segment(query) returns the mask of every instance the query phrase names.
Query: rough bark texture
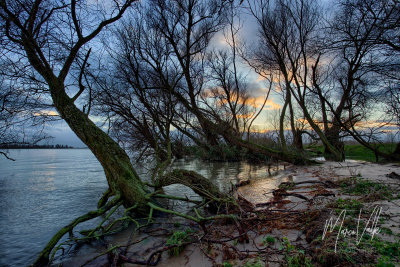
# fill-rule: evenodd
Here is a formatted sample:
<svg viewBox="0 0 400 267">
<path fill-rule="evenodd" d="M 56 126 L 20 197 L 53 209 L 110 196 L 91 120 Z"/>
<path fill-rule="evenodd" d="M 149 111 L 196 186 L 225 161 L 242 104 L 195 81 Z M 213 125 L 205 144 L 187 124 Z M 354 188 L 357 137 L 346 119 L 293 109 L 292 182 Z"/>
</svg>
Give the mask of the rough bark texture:
<svg viewBox="0 0 400 267">
<path fill-rule="evenodd" d="M 126 206 L 131 206 L 135 204 L 145 207 L 147 202 L 145 198 L 146 193 L 142 182 L 133 167 L 128 156 L 125 152 L 115 141 L 99 128 L 81 111 L 73 104 L 71 100 L 65 92 L 63 86 L 55 82 L 50 88 L 55 107 L 65 121 L 74 132 L 89 148 L 100 162 L 103 168 L 110 188 L 113 194 L 121 196 Z"/>
<path fill-rule="evenodd" d="M 196 193 L 205 199 L 210 199 L 223 198 L 227 196 L 221 192 L 215 185 L 210 182 L 210 180 L 195 172 L 181 169 L 176 169 L 157 179 L 156 183 L 156 187 L 162 187 L 174 184 L 181 184 L 186 186 L 192 189 Z"/>
<path fill-rule="evenodd" d="M 329 160 L 342 161 L 346 160 L 345 159 L 344 143 L 340 140 L 340 126 L 335 126 L 335 125 L 325 130 L 325 135 L 329 143 L 330 144 L 334 147 L 336 151 L 332 151 L 332 149 L 328 146 L 324 144 L 324 157 Z M 337 152 L 339 153 L 341 154 L 337 154 Z M 337 156 L 340 155 L 340 157 Z"/>
<path fill-rule="evenodd" d="M 302 136 L 302 131 L 300 129 L 296 128 L 293 132 L 293 146 L 299 151 L 304 151 Z"/>
</svg>

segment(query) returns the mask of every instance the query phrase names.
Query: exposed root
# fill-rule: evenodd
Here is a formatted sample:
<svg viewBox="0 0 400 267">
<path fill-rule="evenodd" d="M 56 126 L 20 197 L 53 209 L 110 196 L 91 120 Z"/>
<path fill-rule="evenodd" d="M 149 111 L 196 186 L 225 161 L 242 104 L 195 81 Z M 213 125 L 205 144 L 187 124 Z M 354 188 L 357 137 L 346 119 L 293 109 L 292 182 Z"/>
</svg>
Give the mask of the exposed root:
<svg viewBox="0 0 400 267">
<path fill-rule="evenodd" d="M 98 202 L 98 203 L 97 207 L 100 208 L 104 206 L 107 202 L 108 200 L 112 195 L 112 191 L 108 188 L 104 193 Z"/>
<path fill-rule="evenodd" d="M 75 226 L 83 222 L 90 220 L 99 216 L 105 213 L 113 207 L 120 204 L 120 198 L 121 197 L 117 196 L 101 208 L 97 210 L 89 212 L 82 216 L 81 216 L 74 220 L 69 224 L 58 231 L 48 243 L 44 249 L 43 249 L 38 258 L 32 266 L 46 266 L 49 262 L 49 256 L 51 252 L 61 238 L 67 233 L 71 233 Z"/>
<path fill-rule="evenodd" d="M 220 199 L 228 197 L 224 194 L 218 189 L 215 185 L 210 182 L 210 180 L 195 172 L 180 169 L 176 169 L 160 177 L 156 181 L 156 187 L 160 188 L 166 186 L 174 184 L 181 184 L 186 186 L 190 188 L 204 199 Z"/>
<path fill-rule="evenodd" d="M 270 262 L 282 263 L 282 259 L 269 259 L 270 253 L 283 256 L 283 252 L 263 244 L 257 243 L 254 238 L 262 234 L 268 233 L 273 229 L 302 229 L 306 223 L 315 220 L 318 214 L 296 209 L 296 205 L 283 209 L 284 205 L 292 202 L 284 197 L 292 196 L 306 201 L 307 205 L 311 205 L 316 196 L 333 194 L 325 189 L 335 186 L 328 182 L 305 181 L 298 183 L 283 183 L 279 189 L 273 191 L 274 197 L 272 201 L 255 205 L 239 195 L 235 199 L 219 192 L 218 188 L 207 179 L 196 173 L 184 170 L 174 170 L 155 181 L 155 191 L 146 195 L 147 202 L 142 210 L 147 210 L 147 214 L 139 219 L 132 216 L 131 211 L 138 210 L 136 205 L 127 209 L 122 217 L 110 221 L 111 216 L 123 202 L 117 197 L 103 204 L 110 195 L 108 190 L 99 202 L 102 207 L 98 210 L 80 217 L 61 230 L 57 237 L 52 239 L 51 244 L 46 247 L 36 265 L 46 265 L 49 260 L 49 253 L 55 254 L 65 243 L 60 244 L 55 250 L 54 247 L 63 235 L 68 232 L 72 233 L 73 228 L 79 223 L 101 215 L 106 214 L 104 218 L 97 227 L 80 233 L 85 236 L 78 238 L 73 237 L 67 242 L 87 241 L 114 232 L 117 225 L 126 225 L 126 223 L 134 223 L 136 233 L 142 233 L 158 223 L 158 219 L 153 217 L 162 213 L 186 219 L 192 222 L 190 227 L 195 233 L 191 234 L 191 239 L 177 244 L 158 243 L 146 250 L 145 256 L 138 253 L 132 253 L 131 245 L 140 243 L 148 237 L 131 242 L 133 232 L 126 245 L 110 246 L 106 251 L 91 260 L 97 259 L 102 256 L 108 255 L 109 264 L 114 267 L 124 263 L 155 266 L 160 262 L 162 253 L 187 245 L 197 246 L 211 262 L 218 265 L 221 260 L 220 254 L 224 260 L 237 260 L 241 261 L 255 257 L 262 257 Z M 161 194 L 159 189 L 170 184 L 182 184 L 191 188 L 202 197 L 204 201 L 194 201 L 186 197 L 180 197 Z M 157 203 L 156 199 L 166 199 L 182 201 L 195 204 L 191 212 L 185 213 L 166 208 Z M 308 192 L 308 197 L 299 192 L 287 192 L 298 187 L 310 188 L 304 184 L 309 184 L 316 189 Z M 252 244 L 252 249 L 238 249 L 235 243 Z M 199 208 L 208 205 L 213 207 L 213 213 L 209 214 Z M 171 236 L 171 231 L 164 230 L 161 233 L 164 237 L 167 231 Z M 315 238 L 310 231 L 307 235 L 311 239 Z M 228 229 L 222 232 L 221 229 Z"/>
</svg>

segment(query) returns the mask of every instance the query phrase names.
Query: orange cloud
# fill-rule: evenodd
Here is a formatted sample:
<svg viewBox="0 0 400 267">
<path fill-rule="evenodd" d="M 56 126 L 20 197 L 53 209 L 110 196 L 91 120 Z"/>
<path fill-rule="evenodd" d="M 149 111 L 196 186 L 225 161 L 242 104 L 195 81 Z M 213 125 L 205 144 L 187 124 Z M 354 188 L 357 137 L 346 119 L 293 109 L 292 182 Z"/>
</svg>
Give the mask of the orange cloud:
<svg viewBox="0 0 400 267">
<path fill-rule="evenodd" d="M 241 118 L 247 119 L 252 117 L 254 114 L 255 113 L 250 113 L 246 114 L 237 114 L 236 117 Z"/>
<path fill-rule="evenodd" d="M 58 112 L 50 110 L 43 110 L 38 112 L 37 112 L 32 115 L 36 116 L 59 116 Z"/>
<path fill-rule="evenodd" d="M 264 110 L 276 110 L 281 109 L 282 106 L 279 104 L 275 102 L 271 99 L 268 99 L 264 108 Z"/>
<path fill-rule="evenodd" d="M 369 121 L 361 121 L 356 123 L 356 127 L 365 128 L 370 128 L 387 127 L 397 127 L 397 124 L 389 122 L 378 121 L 376 120 L 373 120 Z"/>
<path fill-rule="evenodd" d="M 356 129 L 365 128 L 369 128 L 394 127 L 398 127 L 397 124 L 389 122 L 385 122 L 377 120 L 368 120 L 366 121 L 360 121 L 355 123 L 355 127 Z M 305 118 L 300 118 L 296 120 L 296 121 L 305 126 L 304 130 L 305 129 L 310 130 L 313 130 L 312 129 L 308 122 Z M 318 125 L 321 129 L 323 126 L 323 122 L 321 121 L 314 120 L 314 123 Z M 328 123 L 329 128 L 332 124 L 328 122 Z M 385 131 L 389 129 L 385 129 L 381 131 Z"/>
<path fill-rule="evenodd" d="M 249 100 L 248 105 L 249 105 L 255 108 L 260 108 L 263 104 L 265 100 L 265 97 L 263 96 L 259 96 L 257 97 L 250 97 Z M 282 106 L 274 101 L 273 98 L 267 100 L 265 106 L 264 105 L 264 110 L 277 110 L 281 108 Z"/>
<path fill-rule="evenodd" d="M 215 87 L 214 88 L 210 88 L 202 92 L 202 97 L 207 98 L 217 98 L 218 103 L 216 103 L 220 106 L 225 105 L 228 101 L 224 92 L 221 88 Z M 265 99 L 265 95 L 261 95 L 263 96 L 251 96 L 245 97 L 239 96 L 238 99 L 238 104 L 250 106 L 254 108 L 260 108 L 264 103 Z M 266 110 L 277 110 L 281 108 L 282 107 L 279 103 L 275 102 L 273 98 L 271 98 L 267 100 L 263 109 Z M 231 94 L 231 101 L 236 101 L 237 96 L 233 91 Z"/>
</svg>

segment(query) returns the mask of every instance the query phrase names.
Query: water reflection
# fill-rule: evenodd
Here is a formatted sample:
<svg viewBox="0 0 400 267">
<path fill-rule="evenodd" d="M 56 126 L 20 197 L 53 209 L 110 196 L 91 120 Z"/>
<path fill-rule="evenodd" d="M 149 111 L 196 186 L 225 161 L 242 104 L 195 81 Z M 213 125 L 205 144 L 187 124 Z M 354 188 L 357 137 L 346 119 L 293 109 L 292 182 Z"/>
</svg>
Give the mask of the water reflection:
<svg viewBox="0 0 400 267">
<path fill-rule="evenodd" d="M 106 181 L 100 165 L 89 150 L 45 150 L 33 150 L 10 150 L 10 156 L 18 160 L 13 162 L 0 157 L 0 239 L 3 245 L 0 251 L 0 266 L 26 266 L 32 263 L 36 256 L 52 236 L 63 226 L 79 215 L 96 208 L 96 201 L 106 189 Z M 101 172 L 89 172 L 94 169 Z"/>
<path fill-rule="evenodd" d="M 40 150 L 11 150 L 10 156 L 18 160 L 13 162 L 0 158 L 0 240 L 4 245 L 0 251 L 0 266 L 25 266 L 31 264 L 40 251 L 51 237 L 63 226 L 76 217 L 96 208 L 97 201 L 108 186 L 100 164 L 88 149 L 70 149 L 50 150 L 42 149 Z M 184 159 L 174 162 L 173 168 L 179 168 L 196 171 L 211 180 L 222 191 L 227 192 L 241 180 L 251 180 L 250 185 L 240 188 L 240 193 L 248 198 L 265 201 L 269 198 L 268 192 L 279 183 L 279 179 L 272 177 L 283 166 L 271 166 L 271 168 L 264 164 L 249 164 L 245 162 L 205 162 L 198 160 L 191 160 Z M 196 194 L 190 189 L 180 185 L 171 185 L 166 188 L 166 194 L 192 197 Z M 142 179 L 149 180 L 148 169 L 142 165 L 136 165 L 137 171 Z M 85 225 L 81 228 L 87 228 L 91 225 Z"/>
</svg>

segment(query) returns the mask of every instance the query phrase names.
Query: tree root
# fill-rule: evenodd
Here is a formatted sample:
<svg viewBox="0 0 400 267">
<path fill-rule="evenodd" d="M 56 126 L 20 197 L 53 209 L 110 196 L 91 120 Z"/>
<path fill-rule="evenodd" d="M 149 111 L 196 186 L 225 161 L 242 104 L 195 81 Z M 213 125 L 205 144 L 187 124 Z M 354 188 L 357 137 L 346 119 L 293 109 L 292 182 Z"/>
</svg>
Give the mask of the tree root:
<svg viewBox="0 0 400 267">
<path fill-rule="evenodd" d="M 136 205 L 126 209 L 123 216 L 112 221 L 106 227 L 104 225 L 121 205 L 125 204 L 123 199 L 118 195 L 109 200 L 112 195 L 111 190 L 107 190 L 98 202 L 98 209 L 77 218 L 57 232 L 42 251 L 33 266 L 47 266 L 54 258 L 59 248 L 64 250 L 63 246 L 77 242 L 86 241 L 106 235 L 115 232 L 115 224 L 122 222 L 133 222 L 136 226 L 135 231 L 140 229 L 153 223 L 153 210 L 187 219 L 198 224 L 203 231 L 205 236 L 208 232 L 206 225 L 209 221 L 223 220 L 232 221 L 240 234 L 239 242 L 249 242 L 247 233 L 241 222 L 241 219 L 235 214 L 247 214 L 233 198 L 221 193 L 217 187 L 204 177 L 192 171 L 180 170 L 174 170 L 158 179 L 155 184 L 155 188 L 159 189 L 165 186 L 173 184 L 182 184 L 189 187 L 202 197 L 204 201 L 195 201 L 187 198 L 160 194 L 158 190 L 146 195 L 147 203 L 143 206 L 139 207 Z M 145 261 L 130 258 L 126 256 L 126 250 L 122 252 L 118 250 L 120 246 L 113 246 L 103 254 L 112 254 L 112 264 L 117 265 L 120 261 L 125 262 L 146 265 L 156 265 L 159 261 L 162 252 L 173 248 L 173 245 L 156 251 Z M 163 198 L 193 203 L 198 205 L 193 208 L 194 214 L 187 214 L 164 208 L 159 206 L 154 200 L 158 198 Z M 72 233 L 75 227 L 81 223 L 95 218 L 105 214 L 107 214 L 95 228 L 79 232 L 84 237 L 75 238 Z M 139 211 L 143 215 L 143 210 L 147 210 L 147 217 L 141 219 L 145 220 L 144 225 L 127 213 L 133 210 Z M 216 212 L 215 215 L 207 216 L 201 215 L 198 208 L 205 205 L 212 206 Z M 59 244 L 58 243 L 66 233 L 70 233 L 70 239 Z M 251 206 L 245 209 L 253 209 Z"/>
<path fill-rule="evenodd" d="M 159 207 L 154 204 L 150 202 L 147 204 L 153 209 L 166 213 L 175 215 L 192 221 L 197 223 L 201 226 L 205 233 L 207 233 L 207 230 L 205 226 L 205 222 L 213 220 L 222 219 L 228 219 L 237 220 L 237 216 L 230 214 L 221 214 L 213 216 L 207 217 L 203 217 L 199 214 L 197 209 L 195 209 L 196 215 L 198 217 L 196 217 L 182 213 L 176 211 L 163 208 Z"/>
<path fill-rule="evenodd" d="M 69 224 L 58 231 L 48 243 L 44 249 L 41 252 L 38 258 L 32 266 L 46 266 L 49 262 L 49 256 L 51 252 L 61 238 L 67 233 L 72 233 L 73 228 L 79 224 L 97 217 L 105 213 L 113 207 L 120 204 L 120 196 L 116 196 L 116 197 L 99 209 L 94 211 L 91 211 L 81 216 L 74 220 Z"/>
<path fill-rule="evenodd" d="M 108 188 L 102 196 L 98 202 L 97 208 L 100 208 L 104 206 L 107 202 L 110 196 L 111 198 L 112 194 L 112 193 L 110 189 Z"/>
<path fill-rule="evenodd" d="M 204 199 L 220 199 L 228 197 L 220 191 L 214 184 L 210 182 L 210 180 L 195 172 L 181 169 L 176 169 L 158 178 L 155 183 L 157 188 L 159 188 L 170 185 L 175 184 L 181 184 L 186 186 L 190 188 Z"/>
<path fill-rule="evenodd" d="M 328 188 L 332 188 L 337 187 L 337 184 L 331 181 L 324 181 L 306 180 L 308 181 L 294 182 L 282 182 L 279 186 L 279 188 L 290 188 L 295 187 L 299 185 L 306 184 L 321 184 Z"/>
<path fill-rule="evenodd" d="M 216 253 L 209 253 L 208 247 L 220 252 L 228 260 L 233 259 L 244 260 L 248 257 L 252 257 L 256 255 L 260 255 L 267 257 L 271 250 L 271 248 L 266 249 L 261 247 L 254 250 L 240 250 L 231 243 L 235 240 L 249 243 L 249 231 L 256 232 L 265 227 L 270 228 L 278 223 L 283 227 L 286 225 L 302 225 L 302 219 L 305 215 L 299 212 L 295 213 L 280 212 L 276 210 L 272 211 L 256 211 L 254 206 L 250 206 L 244 201 L 239 201 L 235 204 L 240 206 L 237 210 L 232 210 L 233 214 L 222 213 L 210 216 L 201 215 L 198 209 L 194 208 L 194 214 L 186 214 L 164 208 L 159 206 L 150 200 L 147 204 L 149 208 L 147 218 L 142 218 L 144 222 L 135 221 L 136 225 L 135 232 L 152 223 L 153 210 L 187 219 L 199 225 L 202 231 L 197 228 L 196 232 L 192 236 L 191 240 L 187 240 L 182 243 L 169 245 L 162 244 L 157 244 L 143 252 L 142 246 L 138 245 L 138 250 L 145 253 L 141 255 L 131 252 L 128 255 L 128 248 L 133 244 L 138 244 L 144 240 L 149 239 L 148 235 L 131 243 L 131 236 L 125 245 L 111 245 L 107 250 L 88 261 L 84 263 L 84 265 L 107 254 L 110 266 L 119 266 L 120 264 L 127 263 L 142 265 L 156 266 L 160 261 L 163 253 L 178 246 L 183 246 L 193 244 L 200 246 L 200 250 L 213 262 L 217 264 Z M 121 201 L 115 201 L 114 205 L 108 203 L 103 207 L 108 209 L 107 214 L 100 224 L 96 228 L 85 232 L 89 235 L 77 240 L 81 240 L 87 238 L 91 238 L 101 236 L 102 232 L 111 230 L 113 226 L 103 227 L 104 223 L 117 208 Z M 116 221 L 125 220 L 130 220 L 128 212 L 136 208 L 132 207 L 126 210 L 123 217 L 115 220 L 111 225 Z M 173 196 L 161 195 L 162 198 L 177 199 Z M 226 227 L 227 231 L 221 231 L 219 227 Z M 185 201 L 189 200 L 179 198 L 178 200 Z M 255 241 L 251 236 L 253 244 Z M 163 232 L 163 237 L 167 234 Z"/>
</svg>

